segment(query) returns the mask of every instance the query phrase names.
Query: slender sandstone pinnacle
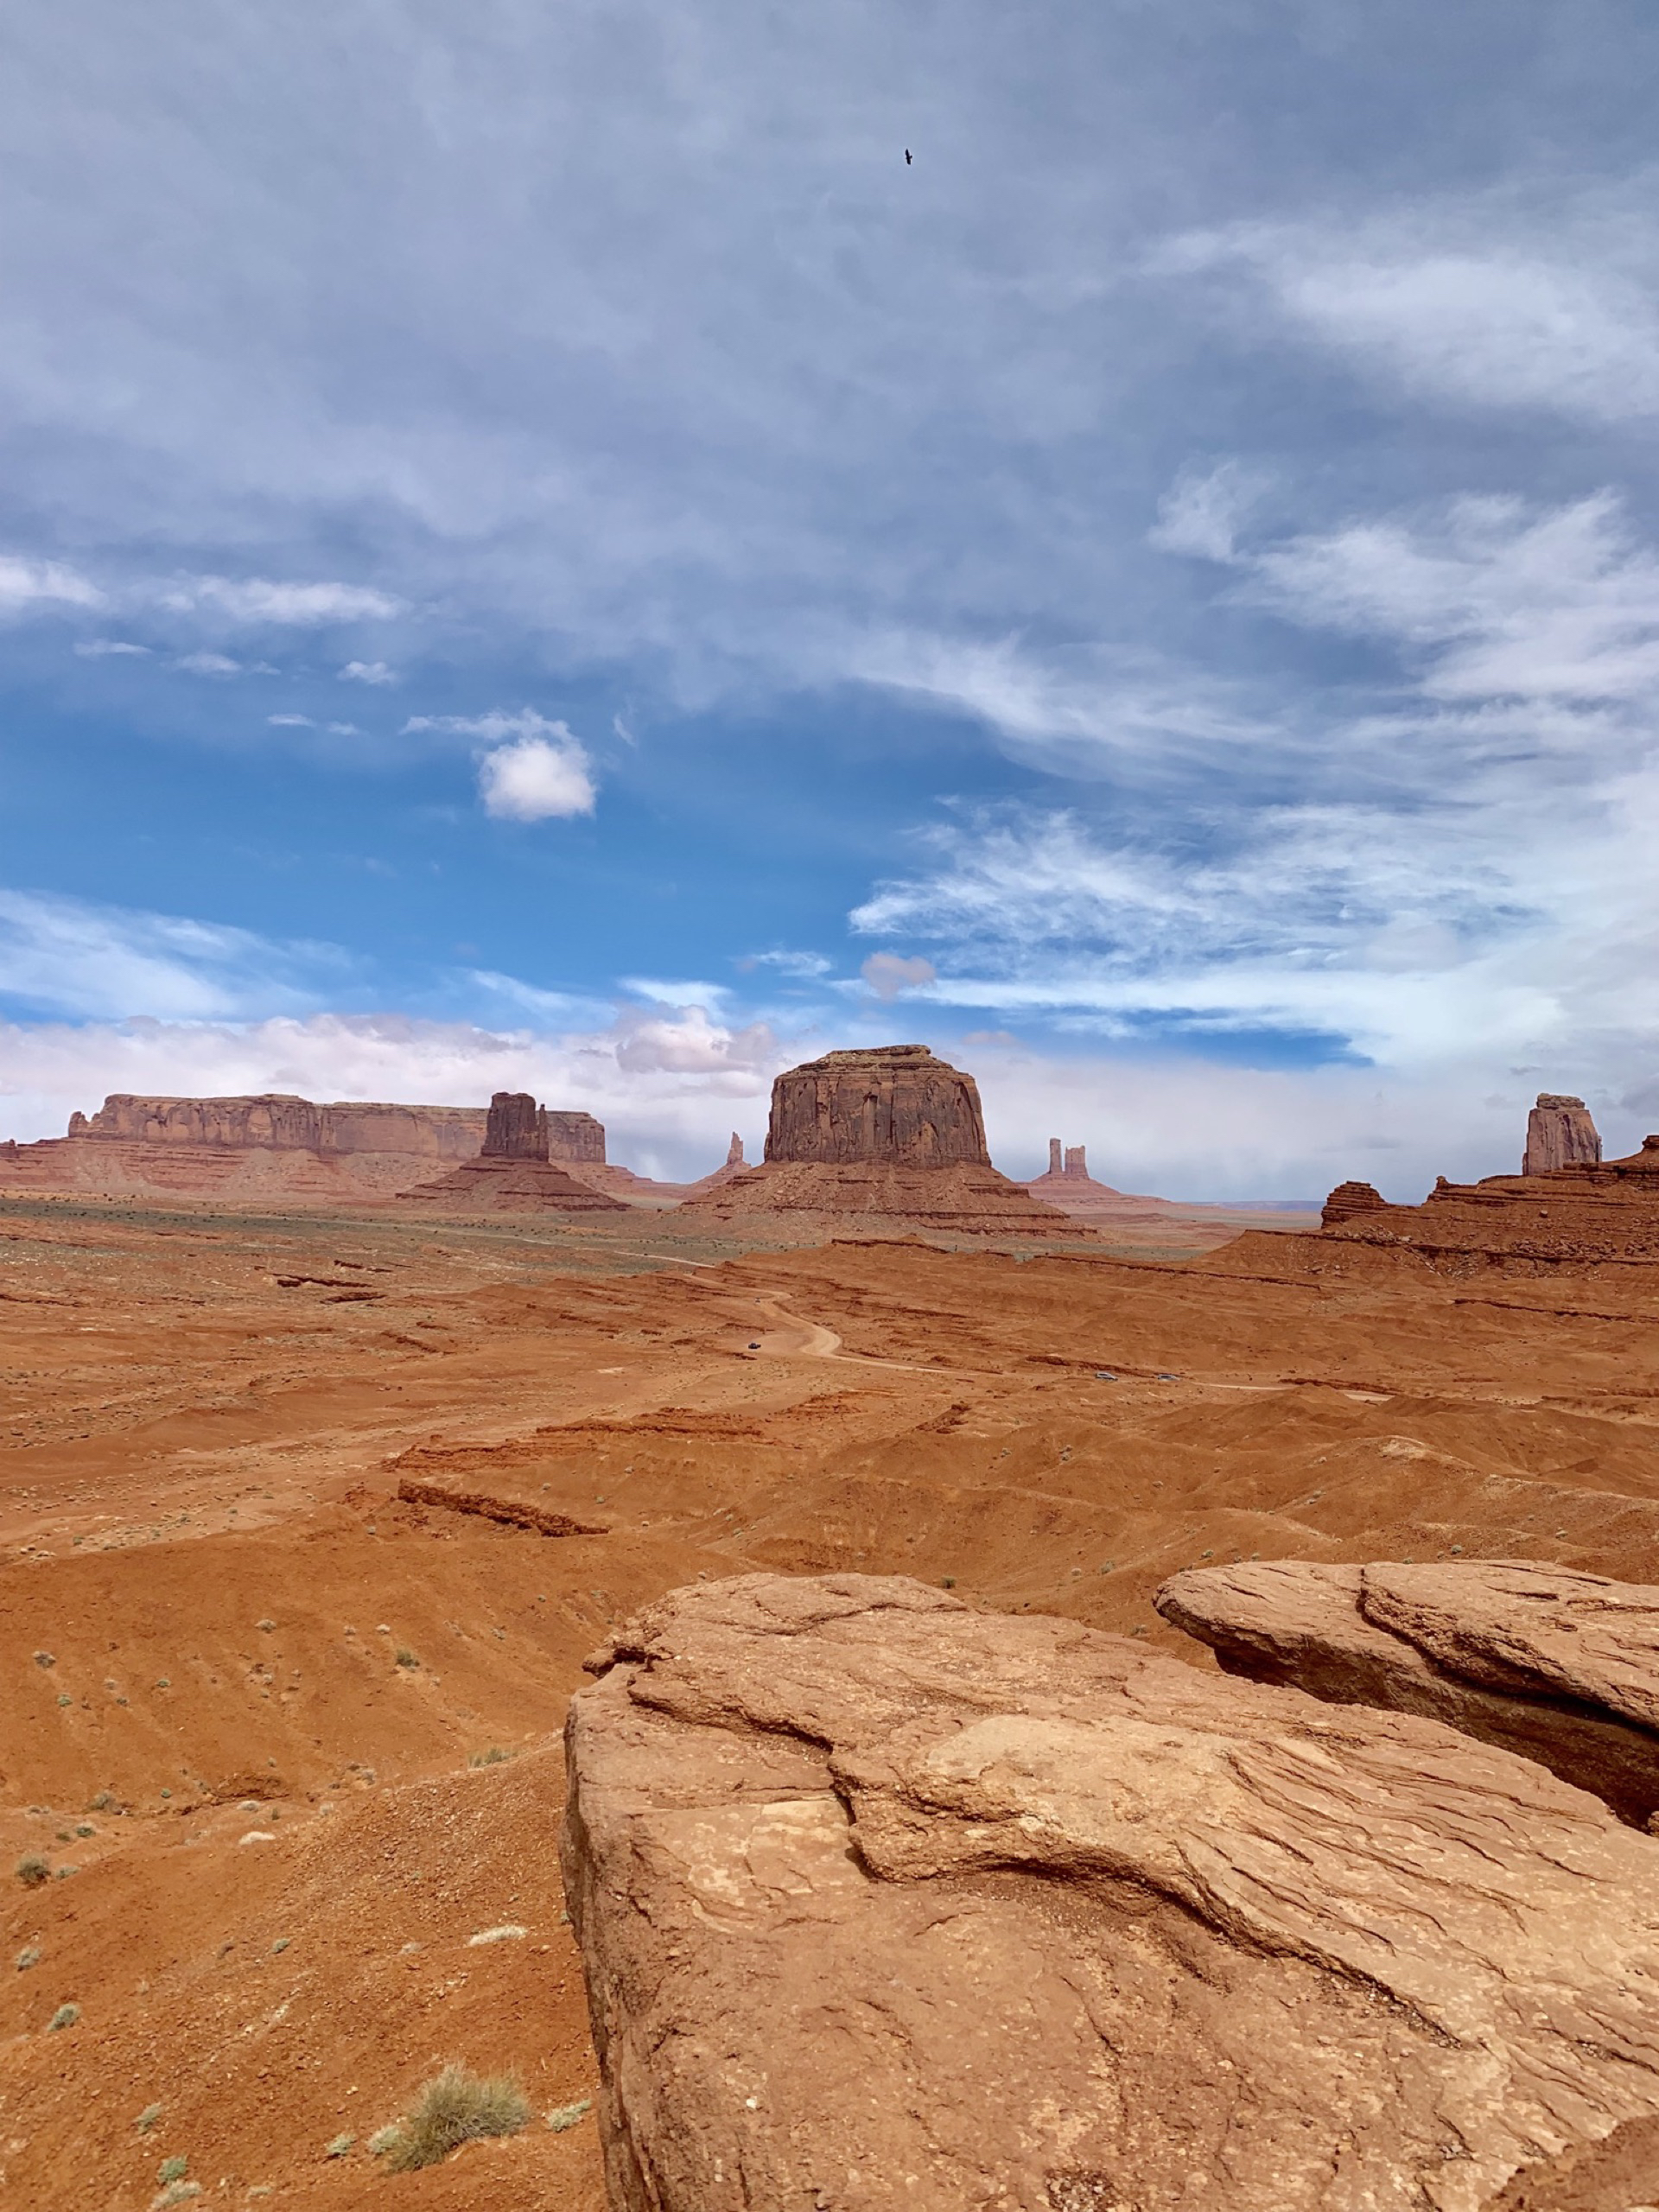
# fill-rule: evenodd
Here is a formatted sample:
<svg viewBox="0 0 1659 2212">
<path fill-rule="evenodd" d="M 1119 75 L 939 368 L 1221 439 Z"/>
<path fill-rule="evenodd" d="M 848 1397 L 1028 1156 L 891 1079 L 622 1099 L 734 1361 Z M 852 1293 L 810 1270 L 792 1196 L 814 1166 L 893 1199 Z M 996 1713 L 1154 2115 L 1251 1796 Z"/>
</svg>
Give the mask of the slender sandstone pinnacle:
<svg viewBox="0 0 1659 2212">
<path fill-rule="evenodd" d="M 1529 1114 L 1525 1151 L 1521 1173 L 1531 1176 L 1575 1166 L 1599 1164 L 1603 1155 L 1600 1137 L 1582 1098 L 1567 1095 L 1541 1093 Z"/>
<path fill-rule="evenodd" d="M 1063 1173 L 1062 1139 L 1052 1136 L 1049 1141 L 1049 1164 L 1047 1173 L 1052 1175 L 1058 1176 Z"/>
<path fill-rule="evenodd" d="M 734 1131 L 731 1136 L 726 1164 L 728 1167 L 746 1165 L 743 1141 L 740 1135 Z"/>
</svg>

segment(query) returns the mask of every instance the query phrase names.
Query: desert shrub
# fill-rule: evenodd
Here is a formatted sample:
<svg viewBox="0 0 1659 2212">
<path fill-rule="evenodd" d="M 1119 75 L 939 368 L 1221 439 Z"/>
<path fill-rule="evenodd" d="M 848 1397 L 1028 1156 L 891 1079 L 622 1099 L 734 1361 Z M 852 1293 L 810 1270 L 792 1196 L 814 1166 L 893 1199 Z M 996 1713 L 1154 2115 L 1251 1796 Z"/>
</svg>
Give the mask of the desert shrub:
<svg viewBox="0 0 1659 2212">
<path fill-rule="evenodd" d="M 78 2022 L 80 2017 L 80 2008 L 74 2002 L 67 2002 L 58 2007 L 48 2024 L 48 2031 L 55 2031 L 67 2029 Z"/>
<path fill-rule="evenodd" d="M 338 2159 L 345 2157 L 355 2145 L 356 2136 L 349 2132 L 343 2132 L 330 2141 L 326 2147 L 325 2155 L 328 2159 Z"/>
<path fill-rule="evenodd" d="M 116 1808 L 118 1802 L 111 1791 L 105 1789 L 99 1792 L 91 1802 L 88 1810 L 99 1812 L 108 1812 Z"/>
<path fill-rule="evenodd" d="M 493 1745 L 485 1750 L 473 1753 L 468 1761 L 472 1768 L 480 1769 L 510 1761 L 515 1753 L 499 1746 Z"/>
<path fill-rule="evenodd" d="M 420 1664 L 417 1656 L 407 1647 L 399 1647 L 395 1654 L 396 1663 L 398 1667 L 410 1669 L 417 1669 Z"/>
<path fill-rule="evenodd" d="M 480 2077 L 451 2063 L 423 2087 L 410 2112 L 397 2126 L 397 2139 L 385 2153 L 388 2171 L 411 2171 L 437 2163 L 465 2141 L 516 2133 L 528 2123 L 531 2110 L 518 2082 L 509 2077 Z"/>
<path fill-rule="evenodd" d="M 141 2133 L 149 2133 L 163 2115 L 163 2107 L 159 2103 L 152 2103 L 141 2112 L 135 2123 L 137 2130 Z"/>
<path fill-rule="evenodd" d="M 20 1972 L 29 1970 L 40 1961 L 41 1952 L 37 1946 L 25 1946 L 17 1955 L 15 1962 L 16 1969 Z"/>
<path fill-rule="evenodd" d="M 55 1656 L 45 1650 L 37 1650 L 33 1656 L 35 1663 L 42 1669 L 48 1669 L 56 1666 Z"/>
<path fill-rule="evenodd" d="M 578 2124 L 591 2109 L 591 2100 L 584 2098 L 570 2104 L 551 2109 L 547 2115 L 547 2126 L 553 2133 L 564 2132 Z"/>
<path fill-rule="evenodd" d="M 51 1872 L 49 1863 L 38 1853 L 29 1853 L 19 1859 L 15 1870 L 16 1878 L 26 1886 L 37 1886 L 49 1879 Z"/>
<path fill-rule="evenodd" d="M 379 2129 L 367 2139 L 366 2148 L 372 2156 L 382 2158 L 403 2141 L 403 2131 L 397 2124 L 392 2123 Z"/>
<path fill-rule="evenodd" d="M 158 2183 L 163 2187 L 187 2177 L 189 2162 L 187 2155 L 173 2154 L 162 2160 L 157 2175 Z"/>
</svg>

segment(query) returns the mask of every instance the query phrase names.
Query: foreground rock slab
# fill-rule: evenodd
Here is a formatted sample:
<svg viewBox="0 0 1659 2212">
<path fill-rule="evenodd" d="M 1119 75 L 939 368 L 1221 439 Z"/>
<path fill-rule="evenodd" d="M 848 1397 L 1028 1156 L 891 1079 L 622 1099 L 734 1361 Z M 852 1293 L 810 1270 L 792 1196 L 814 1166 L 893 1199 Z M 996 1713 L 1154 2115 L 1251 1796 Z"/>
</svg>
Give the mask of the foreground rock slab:
<svg viewBox="0 0 1659 2212">
<path fill-rule="evenodd" d="M 1166 1582 L 1154 1600 L 1166 1619 L 1211 1646 L 1227 1673 L 1297 1687 L 1331 1702 L 1372 1705 L 1427 1716 L 1541 1763 L 1564 1779 L 1601 1797 L 1625 1821 L 1645 1826 L 1659 1808 L 1659 1590 L 1537 1562 L 1385 1563 L 1358 1567 L 1282 1560 L 1188 1570 Z"/>
<path fill-rule="evenodd" d="M 590 1664 L 603 1678 L 571 1706 L 564 1867 L 601 2061 L 608 2183 L 618 2212 L 862 2212 L 994 2206 L 1016 2212 L 1160 2212 L 1164 2209 L 1477 2212 L 1518 2172 L 1659 2112 L 1659 1846 L 1538 1767 L 1414 1716 L 1325 1706 L 1299 1693 L 1205 1674 L 1066 1621 L 975 1614 L 944 1592 L 899 1579 L 753 1577 L 677 1592 L 636 1618 Z"/>
</svg>

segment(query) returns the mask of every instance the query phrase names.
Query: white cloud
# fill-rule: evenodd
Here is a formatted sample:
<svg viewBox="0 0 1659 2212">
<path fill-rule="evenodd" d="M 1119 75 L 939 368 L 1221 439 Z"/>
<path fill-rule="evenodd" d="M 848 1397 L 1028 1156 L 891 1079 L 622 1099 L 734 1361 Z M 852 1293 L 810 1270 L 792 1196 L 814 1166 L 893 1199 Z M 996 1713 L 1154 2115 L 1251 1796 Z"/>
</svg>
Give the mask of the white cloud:
<svg viewBox="0 0 1659 2212">
<path fill-rule="evenodd" d="M 888 952 L 874 953 L 862 963 L 860 972 L 878 999 L 890 1002 L 902 992 L 934 982 L 938 973 L 932 963 L 923 957 L 906 957 Z"/>
<path fill-rule="evenodd" d="M 390 620 L 405 611 L 405 602 L 381 590 L 334 582 L 288 582 L 256 578 L 239 580 L 209 575 L 181 578 L 154 593 L 158 604 L 172 612 L 208 612 L 245 626 L 324 626 L 357 621 Z"/>
<path fill-rule="evenodd" d="M 1231 560 L 1240 524 L 1266 487 L 1265 480 L 1245 470 L 1236 460 L 1226 461 L 1207 470 L 1185 469 L 1160 503 L 1158 522 L 1148 534 L 1148 541 L 1160 550 L 1221 562 Z"/>
<path fill-rule="evenodd" d="M 1551 208 L 1522 206 L 1505 194 L 1405 206 L 1364 219 L 1286 224 L 1249 223 L 1187 234 L 1167 243 L 1150 257 L 1154 269 L 1174 275 L 1239 270 L 1255 279 L 1293 324 L 1306 335 L 1418 392 L 1480 408 L 1540 408 L 1608 424 L 1649 418 L 1659 410 L 1659 258 L 1654 245 L 1653 178 Z"/>
<path fill-rule="evenodd" d="M 242 664 L 232 658 L 216 652 L 202 650 L 181 657 L 175 664 L 180 669 L 192 674 L 212 677 L 227 676 L 242 672 Z"/>
<path fill-rule="evenodd" d="M 267 721 L 270 726 L 282 728 L 313 728 L 316 726 L 313 718 L 295 712 L 267 715 Z"/>
<path fill-rule="evenodd" d="M 143 645 L 124 640 L 101 639 L 77 643 L 73 649 L 77 656 L 88 658 L 111 657 L 142 657 L 149 655 L 151 649 Z"/>
<path fill-rule="evenodd" d="M 1301 623 L 1388 639 L 1436 656 L 1421 679 L 1425 696 L 1459 702 L 1508 699 L 1592 702 L 1647 700 L 1659 683 L 1659 558 L 1634 535 L 1613 493 L 1604 492 L 1554 509 L 1535 509 L 1514 498 L 1461 498 L 1414 524 L 1392 519 L 1355 524 L 1259 550 L 1249 562 L 1249 594 Z"/>
<path fill-rule="evenodd" d="M 0 614 L 20 613 L 50 606 L 92 607 L 103 604 L 104 595 L 90 581 L 74 570 L 56 562 L 32 560 L 13 556 L 0 556 Z"/>
<path fill-rule="evenodd" d="M 397 680 L 396 673 L 383 661 L 365 662 L 353 659 L 338 671 L 340 680 L 353 681 L 373 686 L 382 686 L 394 683 Z"/>
<path fill-rule="evenodd" d="M 337 948 L 308 942 L 276 942 L 244 930 L 183 918 L 21 891 L 0 890 L 0 996 L 49 1012 L 83 1017 L 120 1017 L 137 1014 L 164 1019 L 208 1019 L 312 1005 L 348 976 L 351 963 Z"/>
<path fill-rule="evenodd" d="M 779 1064 L 779 1045 L 768 1026 L 761 1022 L 737 1031 L 712 1020 L 704 1006 L 692 1005 L 648 1010 L 625 1009 L 618 1017 L 617 1065 L 631 1073 L 662 1072 L 737 1077 L 742 1095 L 755 1092 L 757 1077 L 769 1073 Z"/>
<path fill-rule="evenodd" d="M 593 812 L 597 795 L 584 751 L 576 742 L 556 743 L 542 738 L 525 738 L 486 753 L 479 765 L 479 787 L 486 813 L 496 818 L 531 822 Z"/>
</svg>

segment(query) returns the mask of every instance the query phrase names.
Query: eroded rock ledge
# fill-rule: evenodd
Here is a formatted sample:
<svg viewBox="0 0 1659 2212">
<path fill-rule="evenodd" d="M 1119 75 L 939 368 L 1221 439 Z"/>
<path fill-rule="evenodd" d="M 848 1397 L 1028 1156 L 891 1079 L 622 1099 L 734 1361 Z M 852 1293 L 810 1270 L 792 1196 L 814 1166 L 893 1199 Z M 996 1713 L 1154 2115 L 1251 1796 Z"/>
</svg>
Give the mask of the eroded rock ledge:
<svg viewBox="0 0 1659 2212">
<path fill-rule="evenodd" d="M 754 1577 L 676 1592 L 625 1628 L 570 1711 L 564 1863 L 601 2065 L 608 2180 L 617 2212 L 1141 2212 L 1224 2205 L 1227 2212 L 1476 2212 L 1522 2168 L 1659 2114 L 1659 1846 L 1536 1765 L 1410 1714 L 1325 1705 L 1299 1692 L 1207 1675 L 1070 1622 L 976 1614 L 944 1592 L 899 1579 Z"/>
<path fill-rule="evenodd" d="M 1296 1686 L 1321 1699 L 1422 1714 L 1541 1763 L 1565 1780 L 1597 1794 L 1626 1821 L 1644 1827 L 1659 1809 L 1659 1588 L 1624 1584 L 1567 1568 L 1524 1561 L 1347 1566 L 1280 1560 L 1189 1570 L 1166 1582 L 1154 1600 L 1165 1618 L 1211 1646 L 1227 1673 Z"/>
</svg>

